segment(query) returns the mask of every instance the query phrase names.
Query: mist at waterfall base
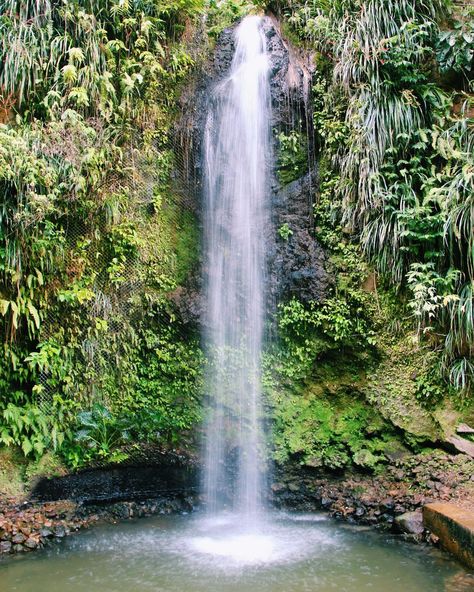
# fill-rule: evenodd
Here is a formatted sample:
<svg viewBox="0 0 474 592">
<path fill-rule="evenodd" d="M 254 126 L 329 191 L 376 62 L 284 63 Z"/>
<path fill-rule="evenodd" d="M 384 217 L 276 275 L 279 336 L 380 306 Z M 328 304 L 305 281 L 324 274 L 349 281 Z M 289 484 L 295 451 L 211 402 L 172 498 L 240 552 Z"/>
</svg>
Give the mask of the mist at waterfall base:
<svg viewBox="0 0 474 592">
<path fill-rule="evenodd" d="M 33 554 L 0 562 L 0 589 L 4 592 L 319 592 L 365 592 L 372 590 L 387 592 L 466 592 L 473 589 L 474 580 L 456 563 L 436 549 L 413 545 L 392 536 L 347 525 L 338 524 L 322 515 L 275 515 L 269 523 L 262 525 L 262 535 L 271 540 L 271 547 L 237 545 L 238 552 L 231 551 L 233 536 L 239 536 L 239 522 L 237 517 L 204 518 L 198 515 L 183 516 L 163 516 L 97 527 L 68 538 L 61 543 Z"/>
</svg>

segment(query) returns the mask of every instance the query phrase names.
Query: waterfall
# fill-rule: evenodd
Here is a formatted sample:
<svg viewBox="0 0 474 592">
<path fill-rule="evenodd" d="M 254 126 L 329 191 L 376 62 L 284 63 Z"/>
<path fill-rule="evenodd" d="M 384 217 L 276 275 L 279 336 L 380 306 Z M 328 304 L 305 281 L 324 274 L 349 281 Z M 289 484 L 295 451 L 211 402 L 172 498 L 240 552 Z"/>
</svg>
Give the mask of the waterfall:
<svg viewBox="0 0 474 592">
<path fill-rule="evenodd" d="M 269 180 L 268 166 L 271 161 L 269 64 L 261 17 L 249 16 L 244 19 L 235 31 L 235 52 L 228 76 L 214 88 L 207 118 L 204 143 L 205 185 L 205 213 L 204 228 L 207 313 L 205 337 L 207 351 L 210 362 L 207 377 L 209 404 L 206 435 L 205 474 L 205 491 L 210 511 L 215 512 L 227 505 L 223 490 L 232 490 L 227 499 L 235 510 L 249 517 L 255 517 L 262 508 L 262 468 L 263 430 L 261 424 L 261 357 L 264 316 L 265 235 L 269 222 L 268 208 Z M 233 475 L 229 474 L 229 466 L 233 466 Z"/>
</svg>

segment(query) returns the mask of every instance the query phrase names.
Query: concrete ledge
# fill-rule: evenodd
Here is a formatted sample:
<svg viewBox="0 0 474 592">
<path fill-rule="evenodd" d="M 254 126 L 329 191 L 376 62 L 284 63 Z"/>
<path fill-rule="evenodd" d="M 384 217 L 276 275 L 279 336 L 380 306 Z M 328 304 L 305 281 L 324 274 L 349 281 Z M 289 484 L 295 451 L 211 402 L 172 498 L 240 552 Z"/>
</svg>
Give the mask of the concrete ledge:
<svg viewBox="0 0 474 592">
<path fill-rule="evenodd" d="M 471 568 L 474 568 L 474 512 L 466 510 L 452 504 L 444 503 L 432 503 L 423 507 L 423 525 L 439 538 L 441 546 L 454 555 L 465 564 Z"/>
</svg>

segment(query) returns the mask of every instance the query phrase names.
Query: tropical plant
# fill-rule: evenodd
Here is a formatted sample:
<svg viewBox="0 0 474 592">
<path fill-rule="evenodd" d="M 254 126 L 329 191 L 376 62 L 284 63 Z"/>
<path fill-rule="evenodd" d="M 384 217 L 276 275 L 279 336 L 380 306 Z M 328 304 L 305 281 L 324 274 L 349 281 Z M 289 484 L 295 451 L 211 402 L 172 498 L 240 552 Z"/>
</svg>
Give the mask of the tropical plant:
<svg viewBox="0 0 474 592">
<path fill-rule="evenodd" d="M 413 0 L 393 1 L 371 0 L 367 2 L 292 4 L 286 9 L 289 21 L 299 35 L 320 51 L 321 73 L 313 88 L 316 139 L 327 170 L 323 173 L 319 201 L 317 205 L 318 235 L 331 249 L 338 249 L 341 233 L 359 243 L 382 277 L 388 277 L 402 294 L 408 289 L 411 296 L 409 306 L 415 318 L 418 332 L 436 344 L 443 341 L 445 374 L 453 378 L 458 386 L 470 383 L 468 361 L 472 353 L 467 346 L 471 339 L 469 321 L 471 285 L 473 278 L 473 176 L 474 133 L 469 96 L 461 107 L 453 108 L 453 98 L 433 82 L 437 58 L 443 69 L 465 70 L 471 51 L 471 19 L 461 18 L 448 30 L 440 32 L 438 23 L 448 17 L 449 3 L 440 0 L 419 2 Z M 450 373 L 450 363 L 456 364 L 457 373 Z"/>
<path fill-rule="evenodd" d="M 301 133 L 292 130 L 287 134 L 282 131 L 277 136 L 279 148 L 277 169 L 279 178 L 283 184 L 287 184 L 302 176 L 307 168 L 308 160 L 307 143 Z"/>
<path fill-rule="evenodd" d="M 79 412 L 76 418 L 76 428 L 73 434 L 72 441 L 80 445 L 83 450 L 83 461 L 99 460 L 107 460 L 108 462 L 117 463 L 124 461 L 129 455 L 120 448 L 130 441 L 130 423 L 126 418 L 114 416 L 110 410 L 104 405 L 96 403 L 91 409 Z"/>
<path fill-rule="evenodd" d="M 153 375 L 149 382 L 163 386 L 163 401 L 150 389 L 139 403 L 132 398 L 138 384 L 145 391 L 148 348 L 144 334 L 149 330 L 156 341 L 169 320 L 155 323 L 150 308 L 163 305 L 164 296 L 187 276 L 192 255 L 182 251 L 195 246 L 195 218 L 177 214 L 170 195 L 170 180 L 174 157 L 168 141 L 180 83 L 193 66 L 184 29 L 203 9 L 201 0 L 60 0 L 0 0 L 0 191 L 0 325 L 4 339 L 0 372 L 0 436 L 2 444 L 22 447 L 25 455 L 41 455 L 47 448 L 58 448 L 75 468 L 98 458 L 120 460 L 119 441 L 126 441 L 122 418 L 130 412 L 143 415 L 136 437 L 153 439 L 159 428 L 165 439 L 173 439 L 197 418 L 194 385 L 199 376 L 193 360 L 186 366 L 186 351 L 179 334 L 164 340 L 183 367 L 180 377 Z M 160 193 L 160 211 L 148 209 L 148 194 Z M 192 412 L 186 415 L 184 385 L 191 390 Z M 78 421 L 84 423 L 81 437 L 71 437 Z M 129 271 L 133 271 L 133 286 L 139 294 L 132 302 Z M 146 245 L 138 238 L 140 234 L 151 238 Z M 77 416 L 78 408 L 87 409 L 86 415 Z M 101 410 L 94 404 L 107 401 Z"/>
<path fill-rule="evenodd" d="M 470 81 L 474 73 L 474 9 L 471 7 L 466 7 L 449 29 L 441 31 L 439 34 L 436 46 L 436 56 L 439 64 L 442 71 L 452 71 L 463 74 L 465 80 Z"/>
</svg>

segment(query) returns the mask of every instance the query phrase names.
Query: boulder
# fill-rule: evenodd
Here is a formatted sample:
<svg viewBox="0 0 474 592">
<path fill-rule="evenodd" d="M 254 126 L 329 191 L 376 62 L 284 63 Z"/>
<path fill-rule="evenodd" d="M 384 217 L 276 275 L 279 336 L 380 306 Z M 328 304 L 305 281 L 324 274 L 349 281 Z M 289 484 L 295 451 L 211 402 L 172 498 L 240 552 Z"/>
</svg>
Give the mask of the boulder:
<svg viewBox="0 0 474 592">
<path fill-rule="evenodd" d="M 468 425 L 464 423 L 457 426 L 456 431 L 459 434 L 474 434 L 474 428 L 473 428 Z"/>
<path fill-rule="evenodd" d="M 24 543 L 27 537 L 24 534 L 20 533 L 16 533 L 12 538 L 12 543 L 16 545 L 20 544 L 20 545 Z"/>
<path fill-rule="evenodd" d="M 0 544 L 0 554 L 3 553 L 10 553 L 12 549 L 12 543 L 9 541 L 1 541 Z"/>
<path fill-rule="evenodd" d="M 423 517 L 421 512 L 407 512 L 395 518 L 395 523 L 398 529 L 402 532 L 408 534 L 419 536 L 423 534 L 424 530 L 423 521 Z"/>
<path fill-rule="evenodd" d="M 39 544 L 37 540 L 35 538 L 29 537 L 25 542 L 25 547 L 29 549 L 30 550 L 36 549 L 37 548 Z"/>
<path fill-rule="evenodd" d="M 474 458 L 474 442 L 461 437 L 454 435 L 448 438 L 447 437 L 447 442 L 454 447 L 456 451 L 461 453 L 466 454 L 472 458 Z"/>
</svg>

